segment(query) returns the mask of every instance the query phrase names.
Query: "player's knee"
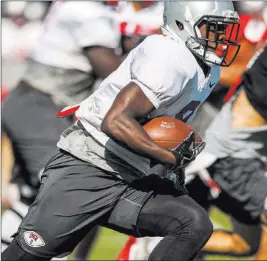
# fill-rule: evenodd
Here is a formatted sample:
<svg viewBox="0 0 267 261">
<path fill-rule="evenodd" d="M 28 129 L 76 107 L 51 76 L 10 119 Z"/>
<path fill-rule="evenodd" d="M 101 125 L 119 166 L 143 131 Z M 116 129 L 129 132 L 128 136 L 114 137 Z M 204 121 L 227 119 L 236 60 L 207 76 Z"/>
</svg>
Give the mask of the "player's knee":
<svg viewBox="0 0 267 261">
<path fill-rule="evenodd" d="M 213 226 L 211 221 L 208 215 L 205 210 L 201 207 L 197 205 L 197 207 L 195 204 L 194 208 L 187 208 L 186 213 L 184 213 L 185 218 L 183 219 L 180 218 L 181 213 L 177 211 L 175 221 L 171 222 L 167 228 L 168 229 L 168 233 L 173 235 L 175 234 L 179 235 L 181 234 L 193 236 L 192 238 L 193 238 L 201 244 L 205 244 L 206 242 L 210 237 L 213 231 Z"/>
<path fill-rule="evenodd" d="M 198 208 L 193 208 L 189 209 L 189 215 L 188 213 L 189 218 L 187 222 L 187 230 L 192 231 L 194 231 L 195 237 L 196 235 L 196 240 L 199 240 L 202 244 L 206 243 L 212 234 L 213 230 L 213 226 L 211 221 L 206 211 L 200 206 L 196 207 Z"/>
<path fill-rule="evenodd" d="M 39 257 L 29 253 L 22 248 L 21 248 L 16 239 L 14 239 L 8 247 L 2 252 L 1 256 L 1 260 L 6 261 L 14 260 L 27 261 L 38 261 L 36 260 L 46 261 L 51 260 L 45 258 Z"/>
</svg>

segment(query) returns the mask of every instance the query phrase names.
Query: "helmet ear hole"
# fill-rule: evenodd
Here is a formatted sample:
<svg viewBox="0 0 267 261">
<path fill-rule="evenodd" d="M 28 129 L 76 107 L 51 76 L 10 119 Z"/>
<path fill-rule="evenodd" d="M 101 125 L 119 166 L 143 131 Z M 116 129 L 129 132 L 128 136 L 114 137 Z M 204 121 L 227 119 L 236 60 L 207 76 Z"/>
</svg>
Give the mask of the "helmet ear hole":
<svg viewBox="0 0 267 261">
<path fill-rule="evenodd" d="M 179 22 L 181 21 L 175 20 L 177 26 L 180 31 L 184 30 L 184 26 L 183 23 Z"/>
</svg>

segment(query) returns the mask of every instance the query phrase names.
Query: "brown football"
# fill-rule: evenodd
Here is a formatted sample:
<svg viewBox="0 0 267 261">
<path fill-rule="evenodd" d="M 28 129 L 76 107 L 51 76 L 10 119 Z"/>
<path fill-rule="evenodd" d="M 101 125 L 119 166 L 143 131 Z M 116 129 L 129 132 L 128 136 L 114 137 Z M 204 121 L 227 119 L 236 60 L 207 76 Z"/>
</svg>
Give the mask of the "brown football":
<svg viewBox="0 0 267 261">
<path fill-rule="evenodd" d="M 144 129 L 154 142 L 163 148 L 168 149 L 172 149 L 176 147 L 184 141 L 189 134 L 193 131 L 195 134 L 195 138 L 196 144 L 198 144 L 202 142 L 202 138 L 197 134 L 191 126 L 179 120 L 169 117 L 157 117 L 146 123 L 143 127 Z"/>
</svg>

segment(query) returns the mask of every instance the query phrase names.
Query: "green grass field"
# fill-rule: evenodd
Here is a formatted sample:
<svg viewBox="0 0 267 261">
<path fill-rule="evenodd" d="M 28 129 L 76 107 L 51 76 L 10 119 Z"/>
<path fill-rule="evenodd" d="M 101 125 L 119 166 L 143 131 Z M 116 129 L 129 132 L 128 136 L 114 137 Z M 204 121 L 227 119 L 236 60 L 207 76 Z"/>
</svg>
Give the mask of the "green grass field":
<svg viewBox="0 0 267 261">
<path fill-rule="evenodd" d="M 127 239 L 127 235 L 120 234 L 111 230 L 103 228 L 96 242 L 92 252 L 88 259 L 93 260 L 114 260 Z M 228 218 L 226 216 L 216 209 L 211 210 L 211 217 L 214 222 L 215 228 L 220 227 L 231 231 L 231 225 Z M 241 259 L 227 257 L 223 256 L 210 256 L 207 260 L 239 260 Z M 246 260 L 243 257 L 242 260 Z M 249 260 L 251 259 L 246 259 Z"/>
</svg>

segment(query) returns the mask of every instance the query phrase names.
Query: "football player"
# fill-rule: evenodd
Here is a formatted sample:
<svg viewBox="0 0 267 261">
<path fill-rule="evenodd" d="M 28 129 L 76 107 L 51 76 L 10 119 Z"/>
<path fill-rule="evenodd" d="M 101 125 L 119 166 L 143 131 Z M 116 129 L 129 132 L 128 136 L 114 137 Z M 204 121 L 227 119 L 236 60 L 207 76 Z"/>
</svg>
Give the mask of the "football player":
<svg viewBox="0 0 267 261">
<path fill-rule="evenodd" d="M 164 3 L 162 2 L 149 1 L 147 2 L 142 1 L 126 2 L 122 1 L 118 2 L 113 1 L 111 2 L 108 1 L 108 4 L 113 6 L 116 11 L 116 20 L 118 21 L 121 35 L 121 51 L 125 56 L 148 36 L 154 33 L 159 33 L 161 25 L 164 23 L 162 18 Z M 85 238 L 79 245 L 74 252 L 72 258 L 75 260 L 85 260 L 89 255 L 99 231 L 98 226 L 95 226 Z"/>
<path fill-rule="evenodd" d="M 37 194 L 40 183 L 40 175 L 47 161 L 56 149 L 56 143 L 61 132 L 73 123 L 71 118 L 58 119 L 56 115 L 57 111 L 67 105 L 72 105 L 81 101 L 90 95 L 98 85 L 100 80 L 106 77 L 118 67 L 122 60 L 121 56 L 117 55 L 115 49 L 120 45 L 120 33 L 115 17 L 115 12 L 108 6 L 100 2 L 63 2 L 59 1 L 54 4 L 45 21 L 44 30 L 37 46 L 27 61 L 27 69 L 17 87 L 12 90 L 2 106 L 2 126 L 5 133 L 11 142 L 15 159 L 10 186 L 6 190 L 7 194 L 3 197 L 8 203 L 8 195 L 12 196 L 12 206 L 5 211 L 2 217 L 2 251 L 12 241 L 11 236 L 17 229 L 22 219 L 26 215 L 29 205 L 32 204 Z M 18 196 L 14 202 L 14 195 Z"/>
<path fill-rule="evenodd" d="M 256 255 L 257 260 L 266 259 L 267 250 L 265 246 L 266 244 L 266 228 L 262 225 L 258 217 L 254 220 L 250 218 L 246 220 L 231 216 L 231 211 L 227 211 L 230 216 L 233 227 L 232 233 L 220 230 L 214 232 L 208 243 L 204 248 L 206 254 L 216 253 L 225 255 L 247 256 Z M 263 45 L 266 39 L 267 35 L 266 25 L 259 14 L 259 10 L 255 13 L 255 8 L 252 12 L 240 15 L 240 23 L 239 40 L 242 44 L 238 55 L 231 67 L 223 67 L 220 83 L 227 85 L 233 84 L 226 98 L 228 100 L 242 80 L 240 74 L 250 59 L 249 67 L 258 56 L 258 53 L 252 58 L 259 47 Z M 197 177 L 188 187 L 191 196 L 200 204 L 207 209 L 214 203 L 213 200 L 209 201 L 208 198 L 217 197 L 220 192 L 220 189 L 209 176 L 207 170 L 205 169 L 198 172 L 200 179 Z M 149 254 L 160 239 L 151 238 L 139 239 L 130 238 L 118 256 L 116 260 L 132 260 L 137 259 L 142 260 L 146 259 Z M 217 113 L 216 109 L 209 104 L 207 102 L 201 109 L 196 118 L 198 118 L 193 123 L 197 130 L 203 133 Z M 215 158 L 210 154 L 194 162 L 186 171 L 188 183 L 195 176 L 198 162 L 203 168 L 203 162 L 211 166 Z M 225 209 L 221 204 L 229 206 L 229 201 L 225 200 L 220 200 L 220 208 Z M 240 215 L 245 212 L 243 209 L 241 212 L 242 204 L 239 205 Z M 256 122 L 257 117 L 255 115 L 251 119 Z M 203 186 L 203 181 L 207 184 L 209 188 Z M 267 12 L 267 7 L 260 12 Z M 218 98 L 218 94 L 215 93 L 214 97 Z M 246 181 L 245 179 L 242 184 L 245 185 Z M 209 99 L 214 106 L 212 99 Z M 199 191 L 202 187 L 202 193 Z M 257 30 L 257 34 L 253 33 Z"/>
<path fill-rule="evenodd" d="M 259 56 L 252 68 L 245 72 L 242 78 L 242 82 L 235 95 L 222 109 L 206 132 L 207 146 L 192 164 L 187 167 L 186 172 L 187 177 L 198 172 L 199 176 L 187 185 L 188 194 L 208 211 L 213 204 L 230 215 L 233 226 L 233 231 L 215 230 L 203 250 L 205 254 L 228 255 L 241 257 L 255 255 L 256 260 L 265 260 L 267 256 L 266 247 L 267 238 L 266 233 L 266 215 L 267 189 L 266 158 L 267 154 L 265 142 L 267 133 L 266 114 L 265 86 L 267 74 L 267 47 L 255 54 L 254 60 Z M 161 238 L 149 239 L 151 238 L 139 239 L 130 238 L 116 260 L 145 260 Z M 208 186 L 202 186 L 204 180 Z M 259 222 L 261 222 L 262 232 L 260 228 Z"/>
<path fill-rule="evenodd" d="M 233 222 L 234 229 L 232 233 L 224 231 L 215 231 L 212 237 L 203 249 L 211 253 L 245 256 L 255 254 L 259 246 L 258 242 L 261 240 L 261 247 L 256 257 L 257 260 L 263 260 L 267 258 L 266 245 L 266 204 L 267 192 L 266 159 L 267 153 L 265 141 L 267 132 L 266 117 L 266 100 L 265 87 L 267 71 L 267 47 L 265 47 L 251 68 L 243 74 L 241 83 L 238 87 L 237 93 L 225 104 L 208 129 L 205 136 L 207 143 L 206 147 L 199 159 L 194 162 L 187 171 L 207 171 L 220 188 L 221 192 L 219 198 L 209 201 L 206 195 L 198 198 L 203 206 L 209 207 L 210 204 L 214 204 L 231 215 Z M 204 161 L 207 156 L 212 160 L 204 167 L 198 160 Z M 262 234 L 258 226 L 260 220 L 262 223 Z M 224 244 L 219 244 L 219 242 L 224 242 Z M 204 191 L 201 195 L 205 195 Z"/>
<path fill-rule="evenodd" d="M 74 125 L 63 132 L 58 143 L 59 150 L 48 162 L 43 172 L 40 191 L 21 224 L 11 244 L 2 254 L 2 260 L 23 260 L 34 259 L 49 260 L 54 257 L 64 256 L 71 252 L 92 227 L 100 225 L 137 237 L 152 236 L 163 236 L 164 238 L 151 253 L 149 260 L 189 260 L 193 258 L 209 238 L 212 232 L 212 225 L 205 210 L 186 194 L 184 186 L 184 167 L 188 165 L 203 148 L 203 144 L 196 146 L 192 132 L 177 149 L 170 151 L 163 149 L 154 143 L 139 123 L 162 115 L 174 117 L 185 122 L 191 122 L 199 106 L 208 96 L 220 78 L 220 66 L 230 66 L 240 49 L 237 40 L 239 15 L 234 11 L 232 2 L 183 2 L 165 1 L 163 35 L 155 35 L 148 37 L 130 53 L 117 70 L 104 80 L 96 91 L 77 106 L 65 110 L 70 112 L 78 108 L 75 114 L 78 120 Z M 176 180 L 164 179 L 150 173 L 151 166 L 155 163 L 165 165 L 169 174 L 175 174 Z M 229 47 L 237 49 L 230 58 L 227 54 Z M 226 32 L 230 27 L 231 34 L 226 38 Z"/>
</svg>

